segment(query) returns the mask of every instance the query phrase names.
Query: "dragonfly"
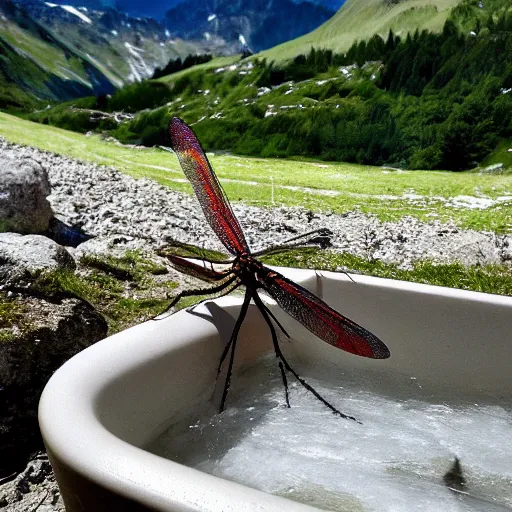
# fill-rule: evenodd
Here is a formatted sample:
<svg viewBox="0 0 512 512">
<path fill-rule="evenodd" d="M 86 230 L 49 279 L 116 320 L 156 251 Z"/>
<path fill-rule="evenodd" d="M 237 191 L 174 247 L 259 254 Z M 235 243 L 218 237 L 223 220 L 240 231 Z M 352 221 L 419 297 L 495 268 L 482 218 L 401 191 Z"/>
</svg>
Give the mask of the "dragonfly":
<svg viewBox="0 0 512 512">
<path fill-rule="evenodd" d="M 355 417 L 343 413 L 324 398 L 291 367 L 280 348 L 276 326 L 289 338 L 288 333 L 260 297 L 259 292 L 264 291 L 287 313 L 315 335 L 332 346 L 362 357 L 384 359 L 391 356 L 387 346 L 376 336 L 361 326 L 336 311 L 311 292 L 276 271 L 265 266 L 256 257 L 276 251 L 276 246 L 252 254 L 240 225 L 234 214 L 227 197 L 198 139 L 191 128 L 181 118 L 173 117 L 168 127 L 172 148 L 177 156 L 182 169 L 192 186 L 207 221 L 231 256 L 228 260 L 203 258 L 202 265 L 178 255 L 162 252 L 176 270 L 211 284 L 210 288 L 184 290 L 175 297 L 166 310 L 172 309 L 184 297 L 211 295 L 222 296 L 232 292 L 241 286 L 245 287 L 245 294 L 240 311 L 229 340 L 222 352 L 217 371 L 217 378 L 229 354 L 228 365 L 219 412 L 224 410 L 232 376 L 236 345 L 239 333 L 251 302 L 255 304 L 269 328 L 273 347 L 284 386 L 286 405 L 290 407 L 287 372 L 295 377 L 297 381 L 335 414 L 343 418 L 358 421 Z M 290 239 L 287 247 L 296 247 L 301 239 L 315 243 L 319 240 L 324 240 L 328 230 L 320 230 Z M 214 269 L 214 264 L 230 264 L 223 270 Z"/>
</svg>

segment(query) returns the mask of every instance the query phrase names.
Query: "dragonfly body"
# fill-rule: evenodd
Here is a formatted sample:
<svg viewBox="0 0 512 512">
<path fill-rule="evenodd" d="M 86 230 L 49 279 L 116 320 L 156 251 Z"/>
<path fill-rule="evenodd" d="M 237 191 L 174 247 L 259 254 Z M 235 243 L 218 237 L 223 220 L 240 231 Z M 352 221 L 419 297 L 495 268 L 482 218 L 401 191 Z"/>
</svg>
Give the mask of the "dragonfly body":
<svg viewBox="0 0 512 512">
<path fill-rule="evenodd" d="M 180 118 L 173 118 L 169 125 L 171 142 L 185 174 L 190 181 L 208 222 L 226 248 L 231 254 L 233 259 L 222 261 L 203 260 L 212 264 L 209 268 L 174 254 L 164 254 L 177 270 L 214 284 L 212 288 L 183 291 L 171 303 L 168 310 L 178 303 L 183 297 L 210 294 L 224 295 L 242 286 L 246 289 L 244 301 L 230 339 L 221 356 L 218 373 L 230 352 L 227 375 L 221 405 L 221 412 L 224 407 L 230 383 L 238 334 L 252 300 L 256 305 L 270 329 L 274 350 L 282 376 L 288 407 L 289 401 L 286 372 L 290 373 L 309 391 L 336 414 L 357 421 L 354 417 L 343 414 L 321 396 L 293 370 L 280 350 L 276 331 L 273 322 L 277 324 L 283 333 L 288 336 L 284 329 L 258 295 L 259 290 L 263 290 L 275 300 L 279 306 L 314 334 L 331 345 L 356 355 L 378 359 L 388 358 L 390 354 L 385 344 L 373 334 L 331 308 L 314 294 L 261 263 L 254 255 L 275 252 L 275 247 L 252 255 L 240 225 L 231 208 L 228 200 L 195 134 Z M 317 240 L 324 240 L 326 230 L 318 230 L 289 240 L 291 247 Z M 214 270 L 213 263 L 230 264 L 223 270 Z"/>
<path fill-rule="evenodd" d="M 263 283 L 267 282 L 275 276 L 278 275 L 267 268 L 259 261 L 248 253 L 243 253 L 235 259 L 233 266 L 233 272 L 246 287 L 251 287 L 255 289 L 263 287 Z"/>
</svg>

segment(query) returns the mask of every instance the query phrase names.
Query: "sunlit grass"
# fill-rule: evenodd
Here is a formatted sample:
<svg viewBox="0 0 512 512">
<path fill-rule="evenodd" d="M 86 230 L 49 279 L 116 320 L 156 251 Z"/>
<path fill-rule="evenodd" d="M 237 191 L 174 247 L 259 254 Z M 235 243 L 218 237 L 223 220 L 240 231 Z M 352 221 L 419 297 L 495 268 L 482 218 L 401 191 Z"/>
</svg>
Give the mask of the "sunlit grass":
<svg viewBox="0 0 512 512">
<path fill-rule="evenodd" d="M 178 284 L 168 279 L 157 281 L 156 277 L 168 271 L 166 268 L 145 257 L 141 252 L 129 251 L 120 257 L 87 255 L 79 260 L 80 273 L 69 269 L 48 271 L 34 277 L 26 291 L 27 295 L 33 295 L 52 300 L 76 298 L 87 302 L 104 316 L 111 334 L 152 318 L 164 311 L 170 301 L 169 297 Z M 18 313 L 14 305 L 0 295 L 0 314 L 6 316 L 9 325 L 12 321 Z M 0 323 L 0 328 L 10 326 Z"/>
<path fill-rule="evenodd" d="M 386 3 L 381 0 L 348 0 L 345 4 L 332 18 L 310 33 L 282 44 L 258 54 L 259 57 L 264 57 L 270 60 L 280 61 L 290 59 L 299 54 L 308 52 L 312 46 L 319 48 L 330 48 L 338 52 L 345 52 L 355 40 L 369 39 L 375 33 L 385 37 L 391 28 L 397 34 L 403 35 L 409 31 L 413 32 L 416 28 L 437 31 L 441 30 L 451 8 L 458 4 L 460 0 L 409 0 L 405 2 L 392 2 Z"/>
<path fill-rule="evenodd" d="M 261 257 L 261 260 L 267 265 L 354 273 L 390 279 L 406 281 L 492 294 L 512 296 L 512 273 L 509 266 L 504 265 L 466 266 L 460 263 L 442 264 L 435 264 L 427 260 L 413 262 L 413 269 L 403 269 L 394 264 L 390 264 L 377 260 L 369 260 L 346 253 L 339 253 L 313 248 L 308 249 L 292 250 Z M 182 298 L 174 310 L 184 309 L 206 299 L 212 299 L 216 296 L 203 295 Z M 241 296 L 243 288 L 231 293 Z M 203 284 L 203 288 L 208 288 L 208 284 Z"/>
<path fill-rule="evenodd" d="M 368 260 L 346 253 L 338 253 L 316 249 L 307 249 L 277 254 L 262 258 L 266 264 L 302 268 L 312 268 L 320 270 L 356 272 L 372 276 L 400 280 L 501 295 L 512 295 L 512 273 L 510 267 L 505 265 L 466 266 L 460 263 L 442 264 L 435 264 L 427 260 L 414 262 L 412 269 L 400 269 L 398 265 L 385 263 L 378 260 Z"/>
<path fill-rule="evenodd" d="M 190 68 L 184 69 L 157 79 L 159 81 L 166 83 L 173 81 L 191 72 L 194 72 L 198 70 L 205 70 L 214 68 L 218 68 L 230 65 L 240 60 L 240 55 L 235 55 L 233 56 L 229 56 L 217 57 L 208 62 L 196 65 Z"/>
<path fill-rule="evenodd" d="M 311 160 L 251 158 L 222 154 L 207 154 L 231 201 L 239 201 L 258 206 L 301 206 L 316 211 L 331 211 L 339 213 L 355 210 L 376 215 L 381 220 L 396 221 L 407 215 L 423 220 L 452 221 L 462 227 L 506 233 L 512 232 L 512 203 L 506 201 L 484 209 L 475 209 L 450 206 L 450 198 L 465 196 L 495 199 L 512 195 L 512 177 L 511 173 L 498 175 L 472 172 L 418 171 L 394 171 L 375 167 L 341 163 L 329 163 Z M 157 148 L 133 149 L 102 140 L 98 135 L 86 136 L 49 126 L 30 122 L 0 112 L 0 135 L 13 142 L 29 145 L 86 161 L 112 166 L 136 178 L 146 177 L 175 190 L 191 193 L 191 188 L 184 176 L 174 155 Z"/>
</svg>

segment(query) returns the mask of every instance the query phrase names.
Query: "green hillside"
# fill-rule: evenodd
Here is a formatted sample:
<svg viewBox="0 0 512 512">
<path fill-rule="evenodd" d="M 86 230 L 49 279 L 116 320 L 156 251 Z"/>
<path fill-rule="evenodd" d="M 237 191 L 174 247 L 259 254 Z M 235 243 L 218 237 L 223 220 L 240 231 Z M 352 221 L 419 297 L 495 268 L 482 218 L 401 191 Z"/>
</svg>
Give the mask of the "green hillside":
<svg viewBox="0 0 512 512">
<path fill-rule="evenodd" d="M 381 220 L 396 221 L 408 215 L 426 221 L 434 218 L 443 222 L 453 222 L 460 226 L 509 234 L 512 230 L 511 203 L 505 198 L 511 195 L 512 175 L 465 172 L 455 173 L 443 171 L 403 171 L 335 162 L 321 162 L 314 160 L 249 158 L 220 152 L 215 154 L 208 153 L 208 157 L 230 200 L 261 206 L 301 206 L 316 211 L 330 211 L 341 213 L 356 210 L 376 215 Z M 159 148 L 130 148 L 102 138 L 97 135 L 88 136 L 45 125 L 32 123 L 0 112 L 0 133 L 6 140 L 31 146 L 87 161 L 112 166 L 136 178 L 147 177 L 175 190 L 191 193 L 191 185 L 186 181 L 176 157 Z M 457 198 L 470 199 L 475 196 L 488 198 L 492 205 L 485 209 L 476 209 L 452 204 Z"/>
<path fill-rule="evenodd" d="M 383 38 L 377 33 L 367 40 L 356 41 L 343 52 L 315 48 L 288 61 L 276 63 L 267 59 L 215 59 L 159 79 L 133 84 L 100 101 L 93 97 L 24 115 L 32 120 L 86 133 L 91 130 L 106 132 L 121 142 L 148 146 L 168 144 L 167 126 L 170 116 L 177 115 L 192 125 L 207 150 L 225 150 L 244 155 L 266 157 L 297 157 L 414 169 L 444 169 L 457 171 L 500 164 L 499 169 L 511 167 L 512 124 L 512 11 L 509 0 L 462 0 L 451 12 L 439 33 L 425 30 L 399 35 L 390 30 Z M 367 24 L 378 23 L 374 17 Z"/>
<path fill-rule="evenodd" d="M 340 10 L 328 21 L 312 32 L 294 40 L 282 44 L 259 54 L 259 56 L 278 61 L 289 59 L 299 54 L 308 53 L 312 46 L 319 48 L 329 48 L 338 52 L 345 52 L 355 40 L 369 39 L 372 35 L 379 34 L 384 38 L 391 28 L 398 35 L 425 29 L 432 31 L 440 31 L 449 15 L 452 8 L 462 0 L 347 0 Z"/>
</svg>

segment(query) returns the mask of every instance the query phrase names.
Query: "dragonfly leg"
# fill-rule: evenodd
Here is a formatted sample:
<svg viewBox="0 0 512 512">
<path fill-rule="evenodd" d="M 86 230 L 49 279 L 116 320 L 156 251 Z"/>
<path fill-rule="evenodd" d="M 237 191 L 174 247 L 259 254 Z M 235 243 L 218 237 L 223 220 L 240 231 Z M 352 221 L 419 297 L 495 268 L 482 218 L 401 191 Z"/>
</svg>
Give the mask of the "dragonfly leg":
<svg viewBox="0 0 512 512">
<path fill-rule="evenodd" d="M 284 328 L 270 310 L 262 303 L 263 306 L 267 312 L 272 318 L 280 328 L 284 334 L 290 340 L 290 336 Z M 231 341 L 225 347 L 220 360 L 217 371 L 217 378 L 221 370 L 222 365 L 226 357 L 229 350 Z"/>
<path fill-rule="evenodd" d="M 278 345 L 277 334 L 269 316 L 270 312 L 266 306 L 264 305 L 259 296 L 256 293 L 254 300 L 257 306 L 260 310 L 264 319 L 268 325 L 270 330 L 276 357 L 277 358 L 285 391 L 285 398 L 287 407 L 290 407 L 289 399 L 289 395 L 288 384 L 285 369 L 283 366 L 282 355 Z M 272 318 L 276 319 L 275 318 L 272 314 Z"/>
<path fill-rule="evenodd" d="M 293 369 L 287 361 L 280 349 L 275 329 L 259 296 L 255 293 L 254 300 L 255 304 L 257 305 L 265 320 L 269 326 L 276 356 L 285 369 L 291 373 L 305 389 L 309 391 L 335 414 L 345 419 L 349 419 L 361 424 L 361 422 L 354 417 L 342 413 L 326 400 Z M 288 402 L 288 390 L 285 378 L 283 380 Z"/>
<path fill-rule="evenodd" d="M 186 290 L 180 293 L 176 296 L 165 310 L 164 310 L 153 318 L 155 320 L 160 320 L 156 317 L 158 317 L 169 311 L 171 309 L 183 298 L 193 296 L 199 296 L 207 294 L 211 295 L 222 291 L 237 279 L 234 275 L 233 277 L 224 282 L 217 286 L 211 288 Z"/>
<path fill-rule="evenodd" d="M 341 273 L 345 275 L 354 283 L 356 283 L 356 282 L 348 272 L 344 270 L 336 270 L 336 272 Z"/>
<path fill-rule="evenodd" d="M 236 282 L 230 287 L 224 290 L 213 298 L 217 299 L 226 295 L 227 295 L 235 290 L 240 286 L 241 286 L 241 282 Z M 190 309 L 194 308 L 203 303 L 212 299 L 211 297 L 207 297 L 195 303 L 191 306 L 190 305 Z"/>
<path fill-rule="evenodd" d="M 238 318 L 235 324 L 234 328 L 227 346 L 231 346 L 231 353 L 224 388 L 219 412 L 223 412 L 231 380 L 237 338 L 242 324 L 247 312 L 251 299 L 251 292 L 247 288 L 243 304 Z"/>
<path fill-rule="evenodd" d="M 279 327 L 285 336 L 289 339 L 291 338 L 287 332 L 268 307 L 262 302 L 262 304 L 264 308 L 268 314 L 275 322 Z"/>
<path fill-rule="evenodd" d="M 223 364 L 233 341 L 233 337 L 231 337 L 229 341 L 224 348 L 221 356 L 217 370 L 217 379 L 219 375 Z M 237 282 L 236 286 L 235 286 L 228 290 L 224 292 L 216 298 L 221 297 L 229 293 L 237 288 L 242 284 Z"/>
<path fill-rule="evenodd" d="M 282 362 L 280 361 L 279 361 L 278 365 L 280 369 L 283 383 L 285 391 L 285 398 L 287 407 L 290 408 L 289 395 L 287 379 L 285 369 Z M 276 356 L 277 358 L 277 353 Z"/>
</svg>

